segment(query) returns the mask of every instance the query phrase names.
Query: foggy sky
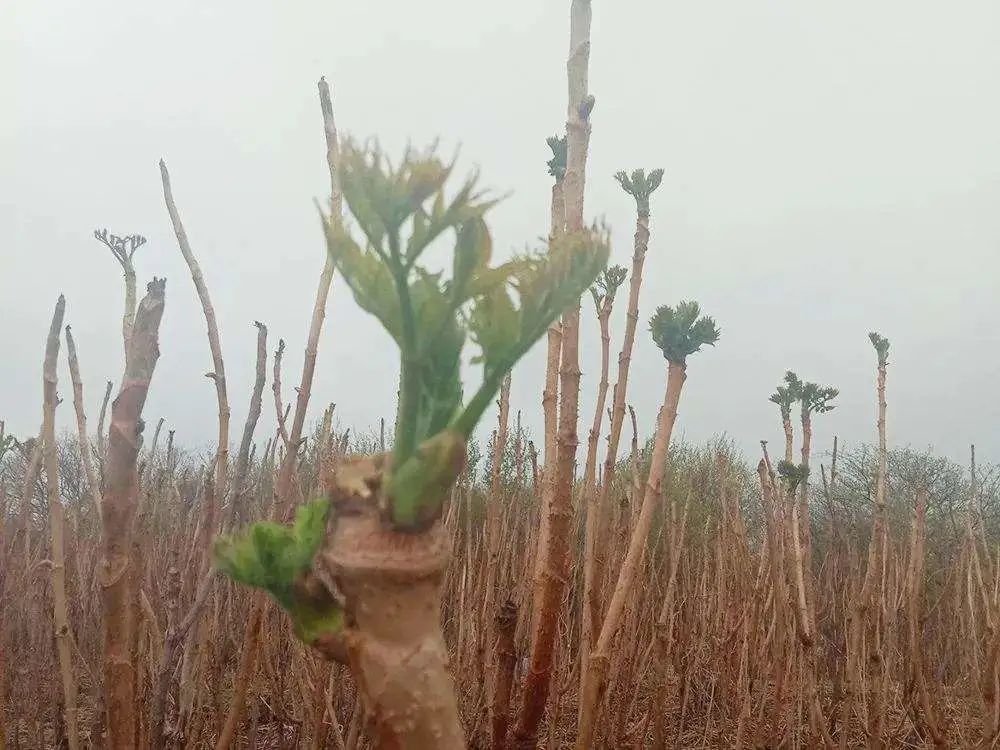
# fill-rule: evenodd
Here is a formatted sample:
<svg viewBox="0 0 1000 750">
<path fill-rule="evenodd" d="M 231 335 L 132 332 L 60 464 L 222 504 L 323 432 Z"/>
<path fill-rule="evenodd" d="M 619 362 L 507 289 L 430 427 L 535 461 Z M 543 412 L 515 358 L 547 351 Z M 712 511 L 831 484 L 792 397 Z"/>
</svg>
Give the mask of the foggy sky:
<svg viewBox="0 0 1000 750">
<path fill-rule="evenodd" d="M 963 462 L 972 441 L 984 461 L 1000 460 L 1000 252 L 1000 5 L 991 0 L 843 2 L 594 0 L 590 88 L 595 98 L 585 215 L 604 218 L 613 229 L 613 262 L 630 265 L 635 206 L 611 178 L 616 169 L 665 167 L 664 183 L 652 200 L 652 230 L 629 397 L 648 435 L 664 390 L 665 363 L 644 329 L 654 306 L 694 298 L 722 325 L 719 345 L 692 357 L 677 430 L 697 442 L 726 431 L 753 457 L 759 438 L 781 439 L 777 413 L 767 399 L 786 368 L 841 389 L 837 410 L 816 419 L 816 450 L 826 450 L 836 433 L 847 446 L 874 438 L 874 353 L 865 335 L 874 327 L 890 339 L 889 443 L 936 449 Z M 390 153 L 440 137 L 446 154 L 461 144 L 460 171 L 480 166 L 484 184 L 512 195 L 491 214 L 498 256 L 536 243 L 548 230 L 547 136 L 564 128 L 569 3 L 369 0 L 281 3 L 242 0 L 56 3 L 9 0 L 0 7 L 0 419 L 22 438 L 39 429 L 44 339 L 57 294 L 65 293 L 81 359 L 89 418 L 94 426 L 105 381 L 120 379 L 122 283 L 117 263 L 91 235 L 96 226 L 149 237 L 136 258 L 141 287 L 153 274 L 169 278 L 160 357 L 145 413 L 148 424 L 162 415 L 184 445 L 209 445 L 215 436 L 215 399 L 204 319 L 165 212 L 156 162 L 166 158 L 179 208 L 213 297 L 226 362 L 235 442 L 245 416 L 253 374 L 256 318 L 270 326 L 269 350 L 286 339 L 285 401 L 293 401 L 318 273 L 326 251 L 312 199 L 326 200 L 328 182 L 315 81 L 324 74 L 331 83 L 338 127 L 359 137 L 377 136 Z M 397 379 L 395 350 L 378 324 L 356 308 L 341 279 L 335 279 L 321 344 L 311 414 L 336 401 L 340 423 L 364 430 L 392 414 Z M 512 405 L 538 437 L 544 347 L 538 345 L 514 373 Z M 580 440 L 591 420 L 598 371 L 597 322 L 585 298 Z M 68 371 L 61 355 L 59 426 L 74 425 Z M 258 439 L 271 433 L 275 422 L 268 389 Z M 613 361 L 624 322 L 624 293 L 614 315 Z"/>
</svg>

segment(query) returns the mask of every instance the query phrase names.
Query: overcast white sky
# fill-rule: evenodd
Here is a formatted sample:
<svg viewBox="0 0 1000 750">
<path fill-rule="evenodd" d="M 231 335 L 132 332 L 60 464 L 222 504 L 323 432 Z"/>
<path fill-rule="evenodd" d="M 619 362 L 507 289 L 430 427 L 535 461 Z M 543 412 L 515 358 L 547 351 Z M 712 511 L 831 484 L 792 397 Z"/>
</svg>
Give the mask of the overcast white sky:
<svg viewBox="0 0 1000 750">
<path fill-rule="evenodd" d="M 1000 5 L 993 0 L 843 0 L 839 2 L 594 0 L 590 88 L 596 97 L 585 212 L 613 226 L 613 261 L 629 264 L 635 207 L 611 179 L 616 169 L 663 166 L 667 176 L 653 199 L 653 231 L 641 306 L 643 327 L 655 305 L 695 297 L 723 328 L 718 348 L 692 357 L 678 427 L 692 440 L 727 431 L 752 455 L 759 438 L 779 439 L 777 416 L 766 398 L 786 368 L 841 388 L 839 407 L 816 425 L 820 449 L 837 433 L 848 444 L 869 440 L 874 432 L 873 353 L 865 334 L 874 326 L 892 340 L 889 398 L 891 443 L 931 446 L 962 461 L 974 441 L 983 460 L 1000 460 Z M 257 318 L 287 341 L 285 400 L 292 400 L 324 245 L 312 203 L 328 189 L 315 82 L 323 74 L 331 83 L 338 126 L 358 136 L 377 135 L 391 152 L 440 137 L 448 150 L 461 143 L 463 167 L 480 166 L 485 183 L 513 195 L 492 214 L 496 246 L 501 253 L 521 248 L 547 232 L 549 184 L 544 137 L 563 129 L 569 3 L 370 0 L 281 3 L 241 0 L 38 2 L 7 0 L 0 5 L 0 416 L 20 436 L 38 430 L 44 337 L 56 296 L 64 291 L 80 352 L 90 418 L 95 424 L 104 381 L 121 377 L 121 275 L 109 253 L 91 237 L 95 226 L 150 238 L 136 257 L 140 278 L 169 277 L 160 359 L 146 411 L 147 422 L 163 416 L 184 444 L 209 444 L 215 433 L 215 403 L 203 317 L 164 210 L 156 161 L 166 158 L 182 215 L 213 295 L 227 365 L 235 442 L 244 419 L 251 383 Z M 377 324 L 358 311 L 338 278 L 321 344 L 312 415 L 333 400 L 343 423 L 362 429 L 391 414 L 396 384 L 395 352 Z M 645 332 L 637 340 L 630 396 L 648 433 L 662 395 L 665 363 Z M 542 353 L 539 346 L 515 371 L 512 405 L 539 434 Z M 584 321 L 581 439 L 590 421 L 598 368 L 596 326 L 588 300 Z M 62 363 L 60 425 L 73 424 L 68 373 Z M 273 429 L 274 414 L 267 399 L 258 437 Z M 625 310 L 614 317 L 616 352 Z"/>
</svg>

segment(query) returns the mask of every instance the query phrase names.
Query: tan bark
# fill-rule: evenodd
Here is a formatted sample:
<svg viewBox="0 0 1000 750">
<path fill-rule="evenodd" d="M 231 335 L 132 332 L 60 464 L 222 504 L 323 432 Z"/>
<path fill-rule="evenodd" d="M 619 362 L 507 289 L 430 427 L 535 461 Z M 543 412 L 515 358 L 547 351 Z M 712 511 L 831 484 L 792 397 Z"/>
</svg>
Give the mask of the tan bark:
<svg viewBox="0 0 1000 750">
<path fill-rule="evenodd" d="M 254 386 L 237 456 L 237 460 L 227 513 L 227 527 L 247 520 L 245 504 L 247 474 L 249 466 L 250 451 L 254 433 L 262 408 L 262 397 L 266 379 L 267 345 L 267 326 L 256 320 L 254 324 L 257 329 L 257 344 Z"/>
<path fill-rule="evenodd" d="M 794 497 L 790 497 L 791 511 L 791 525 L 790 534 L 792 539 L 793 567 L 798 597 L 797 602 L 800 626 L 800 638 L 804 652 L 804 667 L 806 682 L 807 708 L 813 737 L 819 736 L 826 747 L 832 750 L 834 743 L 829 733 L 819 700 L 816 655 L 815 607 L 812 588 L 811 539 L 808 497 L 808 473 L 798 486 L 798 503 Z M 810 458 L 812 433 L 810 411 L 803 405 L 802 416 L 803 439 L 801 449 L 801 466 L 808 471 Z"/>
<path fill-rule="evenodd" d="M 384 525 L 379 507 L 384 460 L 382 456 L 347 459 L 332 477 L 329 492 L 337 521 L 318 559 L 322 571 L 345 598 L 345 628 L 325 654 L 339 659 L 345 650 L 374 730 L 378 747 L 405 750 L 457 750 L 466 747 L 440 621 L 441 586 L 450 552 L 448 532 L 440 522 L 422 533 L 397 532 Z"/>
<path fill-rule="evenodd" d="M 765 447 L 764 456 L 758 466 L 758 474 L 762 491 L 762 501 L 766 525 L 768 562 L 772 590 L 771 597 L 773 612 L 774 656 L 771 663 L 772 679 L 775 685 L 775 698 L 771 729 L 771 746 L 779 746 L 781 738 L 780 722 L 785 712 L 785 689 L 786 661 L 789 657 L 788 642 L 788 619 L 786 611 L 789 605 L 783 552 L 784 525 L 782 511 L 771 465 Z"/>
<path fill-rule="evenodd" d="M 169 175 L 165 163 L 162 159 L 159 163 L 165 202 L 182 255 L 189 269 L 206 319 L 207 333 L 213 364 L 213 371 L 205 375 L 214 381 L 218 407 L 218 436 L 215 471 L 216 475 L 215 483 L 216 491 L 224 496 L 226 490 L 228 466 L 230 412 L 228 400 L 225 370 L 217 321 L 205 279 L 199 264 L 193 253 L 173 197 Z"/>
<path fill-rule="evenodd" d="M 106 439 L 104 429 L 107 406 L 109 402 L 113 387 L 113 381 L 107 381 L 106 386 L 105 393 L 102 401 L 97 428 L 97 447 L 98 457 L 102 464 L 106 456 Z"/>
<path fill-rule="evenodd" d="M 879 438 L 879 454 L 876 481 L 876 506 L 874 527 L 869 549 L 866 569 L 861 590 L 857 592 L 851 605 L 848 628 L 847 675 L 845 697 L 842 706 L 840 748 L 844 750 L 848 747 L 849 726 L 856 703 L 864 698 L 861 664 L 862 637 L 869 624 L 869 617 L 878 607 L 875 595 L 882 596 L 882 589 L 880 571 L 886 551 L 887 532 L 885 486 L 887 467 L 886 410 L 885 390 L 886 386 L 886 366 L 880 362 L 878 366 L 876 387 L 878 408 L 877 427 Z M 882 747 L 882 736 L 884 729 L 884 705 L 877 694 L 871 712 L 868 746 L 872 748 Z M 879 618 L 876 613 L 873 636 L 872 671 L 876 673 L 872 681 L 879 683 L 878 674 L 883 668 L 882 656 L 879 652 Z"/>
<path fill-rule="evenodd" d="M 73 402 L 77 421 L 79 446 L 84 469 L 92 499 L 99 515 L 101 497 L 99 484 L 93 462 L 93 456 L 87 430 L 87 422 L 83 400 L 83 389 L 76 349 L 70 326 L 66 325 L 65 332 L 69 367 L 73 389 L 74 398 Z"/>
<path fill-rule="evenodd" d="M 535 559 L 533 599 L 531 610 L 532 633 L 537 631 L 537 620 L 542 596 L 545 589 L 544 567 L 547 563 L 549 513 L 555 489 L 555 471 L 558 449 L 557 439 L 558 417 L 559 364 L 562 344 L 562 322 L 558 321 L 547 330 L 545 380 L 542 400 L 544 433 L 544 457 L 540 498 L 539 529 Z M 554 239 L 565 230 L 565 205 L 562 178 L 558 177 L 551 190 L 551 218 L 550 239 Z M 520 612 L 520 618 L 525 619 L 525 612 Z"/>
<path fill-rule="evenodd" d="M 65 311 L 65 298 L 60 294 L 55 310 L 47 339 L 43 371 L 43 419 L 42 436 L 51 540 L 50 574 L 53 602 L 53 627 L 62 686 L 63 712 L 66 736 L 70 750 L 77 750 L 80 746 L 77 716 L 77 684 L 74 672 L 71 645 L 73 637 L 69 621 L 66 588 L 64 527 L 64 515 L 59 486 L 59 471 L 55 427 L 55 413 L 59 400 L 57 393 L 57 365 L 60 332 Z"/>
<path fill-rule="evenodd" d="M 557 453 L 551 500 L 548 509 L 544 554 L 539 555 L 539 594 L 536 599 L 535 627 L 532 636 L 530 667 L 525 682 L 518 724 L 514 736 L 517 747 L 533 747 L 548 699 L 558 617 L 568 573 L 568 546 L 572 513 L 572 493 L 577 445 L 577 427 L 580 374 L 578 356 L 579 330 L 579 302 L 563 316 L 560 362 L 560 382 Z M 583 229 L 585 173 L 590 131 L 589 117 L 594 102 L 588 91 L 591 12 L 591 0 L 572 0 L 570 11 L 570 45 L 567 66 L 568 87 L 567 166 L 564 181 L 567 231 Z"/>
<path fill-rule="evenodd" d="M 131 747 L 135 741 L 136 722 L 134 700 L 134 665 L 131 658 L 134 592 L 130 556 L 132 549 L 132 527 L 137 508 L 138 480 L 136 465 L 141 437 L 142 411 L 159 354 L 158 333 L 164 305 L 165 280 L 154 279 L 138 308 L 127 355 L 122 385 L 112 407 L 102 505 L 102 545 L 99 578 L 104 619 L 104 679 L 106 698 L 106 719 L 111 747 Z"/>
<path fill-rule="evenodd" d="M 626 600 L 632 590 L 652 523 L 657 501 L 660 495 L 660 487 L 682 388 L 686 377 L 684 364 L 669 362 L 666 393 L 659 415 L 649 471 L 640 512 L 630 539 L 625 557 L 608 608 L 588 662 L 581 698 L 576 750 L 587 750 L 592 747 L 598 704 L 608 673 L 612 640 L 620 623 Z"/>
<path fill-rule="evenodd" d="M 618 454 L 625 414 L 631 359 L 639 317 L 639 302 L 644 264 L 649 242 L 649 222 L 650 216 L 648 202 L 637 201 L 637 213 L 632 264 L 629 279 L 629 294 L 627 304 L 626 321 L 621 348 L 617 362 L 617 379 L 612 392 L 612 401 L 606 452 L 597 498 L 593 503 L 598 514 L 607 514 L 612 482 L 618 460 Z M 600 589 L 602 584 L 601 563 L 594 555 L 590 601 L 594 610 L 595 628 L 602 596 Z M 585 670 L 581 675 L 581 682 L 585 677 Z"/>
<path fill-rule="evenodd" d="M 598 317 L 601 336 L 601 372 L 593 421 L 589 435 L 583 482 L 582 504 L 585 508 L 584 571 L 584 582 L 582 606 L 580 653 L 581 687 L 588 657 L 591 649 L 592 633 L 598 626 L 598 612 L 594 589 L 596 565 L 596 536 L 599 524 L 600 507 L 597 503 L 596 490 L 597 451 L 609 383 L 608 378 L 610 354 L 610 318 L 612 310 L 613 296 L 607 295 L 602 298 L 598 310 Z"/>
</svg>

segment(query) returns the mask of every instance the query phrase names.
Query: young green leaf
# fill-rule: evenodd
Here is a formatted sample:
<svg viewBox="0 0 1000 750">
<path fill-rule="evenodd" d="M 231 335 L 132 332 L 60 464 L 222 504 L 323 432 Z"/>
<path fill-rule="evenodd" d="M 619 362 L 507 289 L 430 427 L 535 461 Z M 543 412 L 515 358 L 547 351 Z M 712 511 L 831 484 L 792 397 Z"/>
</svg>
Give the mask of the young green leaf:
<svg viewBox="0 0 1000 750">
<path fill-rule="evenodd" d="M 691 301 L 683 301 L 674 308 L 662 306 L 657 309 L 650 321 L 650 328 L 654 341 L 668 361 L 675 364 L 685 365 L 687 356 L 700 350 L 702 346 L 709 345 L 714 346 L 720 334 L 715 322 L 711 317 L 705 316 L 699 317 L 700 309 L 698 303 Z"/>
<path fill-rule="evenodd" d="M 876 350 L 879 364 L 880 367 L 886 367 L 890 344 L 889 340 L 878 333 L 873 331 L 869 333 L 869 339 Z"/>
<path fill-rule="evenodd" d="M 334 596 L 317 596 L 314 591 L 307 594 L 301 586 L 302 577 L 312 569 L 313 560 L 324 539 L 330 506 L 326 499 L 318 499 L 299 507 L 292 525 L 286 525 L 264 522 L 255 523 L 244 533 L 217 538 L 213 547 L 216 568 L 240 583 L 265 590 L 290 614 L 298 636 L 308 644 L 322 634 L 339 630 L 343 616 Z"/>
</svg>

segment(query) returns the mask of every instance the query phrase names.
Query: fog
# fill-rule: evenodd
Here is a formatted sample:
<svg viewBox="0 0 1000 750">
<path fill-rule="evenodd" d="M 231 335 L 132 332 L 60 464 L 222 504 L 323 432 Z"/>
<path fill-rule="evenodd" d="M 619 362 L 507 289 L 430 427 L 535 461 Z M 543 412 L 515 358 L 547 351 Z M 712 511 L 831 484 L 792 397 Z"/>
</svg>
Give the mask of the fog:
<svg viewBox="0 0 1000 750">
<path fill-rule="evenodd" d="M 595 99 L 585 212 L 613 227 L 613 263 L 630 264 L 635 206 L 611 178 L 616 169 L 664 167 L 667 175 L 652 200 L 652 231 L 629 397 L 648 435 L 663 394 L 665 363 L 644 329 L 655 305 L 696 298 L 723 328 L 719 346 L 692 357 L 677 430 L 696 442 L 727 432 L 752 457 L 760 439 L 781 436 L 776 410 L 766 399 L 786 368 L 842 390 L 836 410 L 816 419 L 816 451 L 826 450 L 836 433 L 847 446 L 874 438 L 874 354 L 865 334 L 875 328 L 892 340 L 888 394 L 890 444 L 933 448 L 963 462 L 972 441 L 984 461 L 1000 461 L 1000 251 L 1000 5 L 989 0 L 946 3 L 907 0 L 827 3 L 711 1 L 696 3 L 594 1 L 590 87 Z M 325 200 L 328 183 L 316 82 L 324 74 L 331 84 L 338 127 L 358 137 L 377 136 L 389 153 L 439 138 L 446 153 L 461 146 L 459 171 L 480 167 L 484 184 L 511 195 L 491 215 L 498 256 L 537 244 L 549 227 L 545 137 L 564 128 L 569 3 L 469 3 L 456 0 L 276 3 L 255 1 L 34 3 L 10 0 L 0 6 L 0 418 L 19 437 L 37 432 L 41 417 L 41 366 L 45 335 L 58 293 L 65 293 L 82 365 L 89 418 L 95 424 L 105 381 L 121 378 L 122 279 L 116 262 L 91 234 L 99 227 L 149 238 L 136 257 L 140 283 L 155 275 L 169 278 L 159 361 L 145 414 L 149 423 L 162 416 L 183 445 L 209 445 L 215 434 L 215 396 L 204 319 L 163 205 L 156 160 L 167 159 L 179 208 L 214 300 L 228 375 L 234 442 L 245 417 L 253 374 L 256 319 L 269 325 L 271 351 L 285 338 L 284 400 L 293 401 L 318 274 L 326 252 L 313 199 Z M 378 324 L 356 308 L 342 281 L 335 278 L 320 348 L 311 416 L 333 401 L 340 424 L 365 431 L 393 413 L 397 377 L 396 351 Z M 542 345 L 514 371 L 512 405 L 536 436 L 541 432 Z M 599 359 L 596 317 L 587 298 L 583 315 L 581 439 L 591 419 Z M 73 425 L 68 371 L 61 365 L 59 426 Z M 614 313 L 613 360 L 624 323 L 624 298 Z M 257 438 L 274 430 L 274 412 L 267 398 Z"/>
</svg>

